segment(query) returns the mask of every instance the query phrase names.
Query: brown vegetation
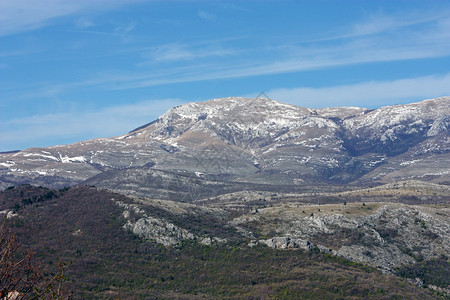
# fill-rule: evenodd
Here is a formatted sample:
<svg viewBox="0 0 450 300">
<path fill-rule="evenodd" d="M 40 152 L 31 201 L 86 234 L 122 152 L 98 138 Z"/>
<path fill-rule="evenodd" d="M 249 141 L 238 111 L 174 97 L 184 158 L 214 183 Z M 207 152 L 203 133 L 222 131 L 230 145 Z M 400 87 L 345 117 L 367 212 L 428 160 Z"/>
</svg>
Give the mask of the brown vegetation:
<svg viewBox="0 0 450 300">
<path fill-rule="evenodd" d="M 73 262 L 67 272 L 68 284 L 74 291 L 74 298 L 80 299 L 97 297 L 114 298 L 150 297 L 155 298 L 244 298 L 248 297 L 291 298 L 312 298 L 317 299 L 344 298 L 390 299 L 394 298 L 425 299 L 434 298 L 433 294 L 396 277 L 384 275 L 374 269 L 339 258 L 318 253 L 309 253 L 302 251 L 282 251 L 261 246 L 249 249 L 245 240 L 235 240 L 229 244 L 210 246 L 202 246 L 195 242 L 186 243 L 174 248 L 167 248 L 150 241 L 143 240 L 123 229 L 122 210 L 111 199 L 131 203 L 131 199 L 121 195 L 86 187 L 79 187 L 66 190 L 54 191 L 54 197 L 22 205 L 17 211 L 19 217 L 8 219 L 7 225 L 17 235 L 19 242 L 35 250 L 37 255 L 44 264 L 53 267 L 58 259 Z M 205 232 L 231 234 L 214 228 L 210 223 L 215 220 L 186 217 L 179 225 L 192 221 L 191 228 L 197 231 L 204 227 Z M 6 196 L 12 202 L 12 194 L 20 196 L 12 203 L 21 202 L 21 189 L 30 189 L 43 196 L 50 191 L 33 187 L 18 187 L 0 194 L 0 209 L 8 209 L 7 205 L 1 206 Z M 162 215 L 162 210 L 148 209 L 147 214 Z M 23 197 L 30 197 L 24 190 Z"/>
<path fill-rule="evenodd" d="M 56 275 L 52 276 L 45 275 L 46 271 L 34 257 L 34 252 L 30 250 L 24 251 L 21 248 L 15 237 L 5 226 L 5 217 L 0 227 L 0 299 L 69 299 L 70 296 L 63 285 L 65 279 L 64 272 L 66 264 L 59 262 Z"/>
</svg>

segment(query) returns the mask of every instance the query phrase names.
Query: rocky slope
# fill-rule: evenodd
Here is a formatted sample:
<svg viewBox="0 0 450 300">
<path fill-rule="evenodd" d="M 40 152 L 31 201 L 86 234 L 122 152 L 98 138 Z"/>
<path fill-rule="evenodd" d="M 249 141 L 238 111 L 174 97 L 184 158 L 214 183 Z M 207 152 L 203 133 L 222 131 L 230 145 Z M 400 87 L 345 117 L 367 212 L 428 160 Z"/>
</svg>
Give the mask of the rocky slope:
<svg viewBox="0 0 450 300">
<path fill-rule="evenodd" d="M 406 105 L 384 107 L 374 110 L 359 108 L 341 108 L 311 109 L 285 104 L 265 98 L 226 98 L 182 105 L 171 109 L 155 121 L 120 137 L 96 139 L 68 145 L 29 149 L 15 153 L 0 154 L 0 187 L 4 188 L 13 184 L 29 183 L 59 188 L 84 183 L 111 188 L 117 187 L 117 178 L 121 179 L 121 190 L 125 192 L 140 191 L 141 195 L 149 195 L 145 187 L 155 181 L 169 182 L 166 186 L 177 188 L 185 181 L 207 180 L 215 185 L 227 185 L 239 190 L 233 182 L 247 182 L 246 188 L 257 189 L 263 184 L 271 186 L 291 186 L 291 190 L 300 186 L 316 184 L 366 184 L 370 185 L 408 179 L 430 180 L 439 183 L 448 183 L 450 166 L 450 137 L 449 133 L 450 97 L 443 97 Z M 154 197 L 165 197 L 160 193 L 155 193 Z"/>
<path fill-rule="evenodd" d="M 251 243 L 262 243 L 275 248 L 301 248 L 311 251 L 315 245 L 322 251 L 392 271 L 396 267 L 418 261 L 434 259 L 450 252 L 450 244 L 448 238 L 450 236 L 449 211 L 448 205 L 438 206 L 413 206 L 401 204 L 390 204 L 377 202 L 368 204 L 363 203 L 319 205 L 304 205 L 300 206 L 284 205 L 258 209 L 257 213 L 245 214 L 231 221 L 233 225 L 245 228 L 250 223 L 250 228 L 256 237 L 267 237 L 263 239 L 257 239 Z"/>
<path fill-rule="evenodd" d="M 39 233 L 38 245 L 44 244 L 44 249 L 53 249 L 53 242 L 61 243 L 63 238 L 71 246 L 60 245 L 64 251 L 76 252 L 75 261 L 88 261 L 77 267 L 89 266 L 88 256 L 98 252 L 79 244 L 88 240 L 96 243 L 103 238 L 102 234 L 109 237 L 109 244 L 99 243 L 104 247 L 114 247 L 113 243 L 119 243 L 117 236 L 124 236 L 127 232 L 140 238 L 130 241 L 128 236 L 123 247 L 137 247 L 135 242 L 159 249 L 175 249 L 191 244 L 197 247 L 229 247 L 239 245 L 243 252 L 256 247 L 266 246 L 280 250 L 304 250 L 310 254 L 319 254 L 336 259 L 340 257 L 377 268 L 388 274 L 398 274 L 400 270 L 417 266 L 432 264 L 411 278 L 419 277 L 419 282 L 439 285 L 441 289 L 448 289 L 450 284 L 448 279 L 450 243 L 450 207 L 448 202 L 418 205 L 374 201 L 370 202 L 350 202 L 353 196 L 367 191 L 358 189 L 347 193 L 348 203 L 318 204 L 305 203 L 307 195 L 298 195 L 288 200 L 268 199 L 258 203 L 256 195 L 235 193 L 228 199 L 234 199 L 234 206 L 223 202 L 224 198 L 208 203 L 191 204 L 174 201 L 129 197 L 90 187 L 79 187 L 57 191 L 40 187 L 20 186 L 0 192 L 0 215 L 5 215 L 25 236 L 27 241 L 36 237 L 30 236 L 29 226 Z M 417 194 L 430 195 L 434 191 L 441 195 L 450 196 L 449 187 L 430 185 L 415 190 Z M 388 185 L 370 189 L 372 196 L 365 199 L 377 200 L 378 195 L 392 194 L 393 187 Z M 410 194 L 412 185 L 402 184 L 394 188 L 398 195 Z M 324 195 L 311 195 L 313 202 Z M 424 275 L 428 273 L 434 274 L 431 279 Z M 42 233 L 42 228 L 46 228 L 47 234 Z M 116 232 L 110 233 L 112 227 Z"/>
<path fill-rule="evenodd" d="M 223 230 L 227 222 L 238 217 L 229 211 L 177 202 L 131 198 L 103 190 L 83 186 L 68 189 L 56 190 L 30 186 L 20 186 L 0 192 L 0 211 L 15 210 L 15 215 L 6 220 L 6 226 L 20 244 L 20 250 L 34 249 L 35 257 L 46 267 L 45 274 L 52 274 L 56 268 L 57 262 L 70 262 L 65 270 L 63 288 L 67 288 L 73 299 L 201 299 L 284 298 L 307 299 L 443 299 L 429 290 L 415 286 L 404 279 L 382 273 L 374 268 L 354 263 L 348 260 L 314 251 L 285 251 L 262 246 L 248 247 L 248 239 L 244 238 L 230 226 L 229 230 Z M 150 221 L 130 229 L 129 224 L 141 224 L 143 218 Z M 172 245 L 173 239 L 184 239 L 182 243 Z M 220 236 L 227 240 L 226 244 L 213 236 Z M 213 238 L 198 238 L 206 236 Z M 198 237 L 191 240 L 193 235 Z"/>
</svg>

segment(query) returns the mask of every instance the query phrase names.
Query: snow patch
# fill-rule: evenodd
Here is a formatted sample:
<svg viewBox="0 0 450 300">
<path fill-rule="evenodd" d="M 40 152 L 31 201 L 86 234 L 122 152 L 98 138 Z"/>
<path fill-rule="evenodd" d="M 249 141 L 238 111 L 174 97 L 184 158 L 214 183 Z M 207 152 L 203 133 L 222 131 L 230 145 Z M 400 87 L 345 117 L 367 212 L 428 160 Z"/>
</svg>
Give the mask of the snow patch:
<svg viewBox="0 0 450 300">
<path fill-rule="evenodd" d="M 38 153 L 23 153 L 25 154 L 21 154 L 25 157 L 30 157 L 35 156 L 42 157 L 56 161 L 60 161 L 57 158 L 51 155 L 44 154 Z M 46 152 L 49 154 L 51 153 Z"/>
<path fill-rule="evenodd" d="M 401 166 L 405 166 L 417 163 L 418 162 L 423 161 L 420 159 L 415 160 L 407 161 L 400 163 Z"/>
<path fill-rule="evenodd" d="M 83 163 L 87 161 L 85 157 L 81 156 L 71 157 L 66 156 L 62 156 L 60 155 L 61 162 L 64 163 Z"/>
<path fill-rule="evenodd" d="M 15 162 L 13 161 L 5 161 L 7 162 L 0 163 L 0 165 L 8 168 L 14 166 L 15 164 Z"/>
</svg>

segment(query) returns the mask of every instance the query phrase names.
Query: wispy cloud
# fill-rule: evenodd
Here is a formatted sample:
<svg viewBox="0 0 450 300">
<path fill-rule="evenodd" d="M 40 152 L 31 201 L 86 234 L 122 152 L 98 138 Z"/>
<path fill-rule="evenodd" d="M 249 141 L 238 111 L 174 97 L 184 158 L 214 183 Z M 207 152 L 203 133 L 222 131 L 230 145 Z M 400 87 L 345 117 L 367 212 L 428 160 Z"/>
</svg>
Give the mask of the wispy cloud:
<svg viewBox="0 0 450 300">
<path fill-rule="evenodd" d="M 120 25 L 116 26 L 111 30 L 107 31 L 100 31 L 93 28 L 96 25 L 92 22 L 86 19 L 85 23 L 81 23 L 81 25 L 76 24 L 75 28 L 71 30 L 66 30 L 69 32 L 73 32 L 80 33 L 88 35 L 95 35 L 115 38 L 119 38 L 123 42 L 127 42 L 130 40 L 131 32 L 135 29 L 137 25 L 137 21 L 131 21 L 124 25 Z M 108 55 L 112 55 L 109 53 L 102 56 Z"/>
<path fill-rule="evenodd" d="M 208 80 L 227 79 L 325 69 L 358 64 L 407 60 L 441 57 L 450 55 L 450 17 L 443 12 L 439 18 L 427 17 L 420 22 L 429 22 L 427 26 L 399 32 L 395 31 L 386 35 L 378 34 L 326 42 L 306 44 L 287 43 L 276 47 L 251 47 L 242 42 L 231 39 L 188 44 L 178 43 L 166 44 L 155 46 L 138 48 L 133 51 L 142 53 L 139 61 L 134 64 L 134 69 L 120 69 L 94 72 L 88 77 L 77 82 L 60 83 L 55 85 L 62 89 L 70 89 L 84 87 L 93 87 L 98 89 L 119 90 L 140 88 L 177 83 L 194 82 Z M 402 25 L 391 23 L 391 27 L 360 30 L 367 32 L 377 32 L 401 26 L 408 26 L 405 20 Z M 137 24 L 131 23 L 119 31 L 130 32 Z M 372 19 L 371 23 L 380 23 Z"/>
<path fill-rule="evenodd" d="M 303 87 L 288 89 L 275 89 L 266 92 L 272 98 L 281 101 L 302 106 L 313 108 L 344 106 L 357 106 L 371 108 L 376 108 L 382 105 L 387 105 L 393 103 L 399 104 L 422 100 L 428 98 L 432 98 L 444 96 L 450 96 L 450 73 L 442 75 L 438 75 L 413 78 L 408 78 L 391 81 L 377 81 L 363 82 L 354 84 L 319 88 L 313 88 Z"/>
<path fill-rule="evenodd" d="M 76 4 L 76 2 L 68 1 L 47 0 L 39 1 L 15 0 L 4 0 L 0 2 L 0 35 L 6 35 L 24 31 L 31 30 L 44 26 L 50 19 L 71 14 L 78 11 L 83 8 L 86 4 Z"/>
<path fill-rule="evenodd" d="M 91 19 L 84 16 L 79 18 L 75 21 L 75 28 L 79 30 L 81 30 L 89 28 L 95 26 L 94 22 Z"/>
<path fill-rule="evenodd" d="M 140 88 L 165 84 L 192 82 L 208 80 L 238 78 L 266 75 L 307 71 L 331 68 L 356 64 L 381 62 L 416 59 L 437 57 L 449 55 L 450 49 L 450 40 L 441 45 L 427 44 L 420 46 L 411 45 L 410 47 L 405 45 L 396 48 L 392 48 L 388 46 L 378 46 L 369 41 L 366 45 L 356 46 L 357 51 L 353 50 L 351 45 L 347 45 L 340 48 L 334 48 L 334 51 L 323 49 L 305 49 L 302 54 L 279 61 L 262 61 L 250 63 L 244 62 L 234 63 L 230 63 L 230 66 L 222 64 L 209 64 L 171 68 L 172 76 L 164 76 L 161 74 L 150 74 L 141 72 L 137 73 L 130 73 L 126 78 L 117 72 L 117 75 L 112 75 L 114 85 L 108 85 L 113 89 L 121 89 Z M 190 70 L 190 72 L 183 72 L 183 70 Z M 102 86 L 107 87 L 107 82 Z"/>
<path fill-rule="evenodd" d="M 118 26 L 114 29 L 114 33 L 124 36 L 131 32 L 136 26 L 136 22 L 132 21 L 126 25 L 122 26 Z"/>
<path fill-rule="evenodd" d="M 142 56 L 143 61 L 135 64 L 139 68 L 150 68 L 145 71 L 128 72 L 127 77 L 121 76 L 122 72 L 118 70 L 111 88 L 118 89 L 138 88 L 163 84 L 255 76 L 308 71 L 357 64 L 395 61 L 441 57 L 450 55 L 450 18 L 448 14 L 443 13 L 436 17 L 428 17 L 414 21 L 408 20 L 392 21 L 379 26 L 386 17 L 376 20 L 371 19 L 366 25 L 357 25 L 347 33 L 340 34 L 343 38 L 307 44 L 290 42 L 276 47 L 242 45 L 238 48 L 228 47 L 222 45 L 215 47 L 195 47 L 185 44 L 167 44 L 152 48 L 144 52 Z M 168 76 L 151 70 L 155 65 L 159 69 L 164 69 Z M 396 31 L 396 28 L 412 26 L 409 30 Z M 205 61 L 205 58 L 220 57 L 227 58 Z M 413 27 L 419 23 L 428 23 L 420 28 Z M 167 64 L 175 61 L 183 63 L 173 64 Z M 373 34 L 387 31 L 387 34 Z M 106 82 L 101 86 L 107 86 Z"/>
<path fill-rule="evenodd" d="M 109 1 L 101 0 L 81 0 L 73 1 L 51 0 L 30 1 L 28 0 L 2 0 L 0 3 L 0 36 L 8 35 L 36 29 L 48 25 L 50 21 L 56 18 L 72 15 L 81 12 L 112 9 L 119 6 L 133 2 L 137 2 L 142 0 L 113 0 Z"/>
<path fill-rule="evenodd" d="M 370 35 L 384 32 L 397 30 L 403 28 L 426 23 L 431 23 L 443 18 L 444 17 L 448 17 L 449 13 L 447 12 L 433 12 L 433 14 L 428 14 L 421 12 L 412 12 L 408 13 L 403 13 L 400 15 L 395 15 L 377 14 L 371 15 L 367 21 L 355 24 L 354 23 L 350 32 L 354 36 Z"/>
<path fill-rule="evenodd" d="M 171 44 L 169 45 L 163 45 L 158 47 L 154 47 L 154 48 L 142 54 L 145 59 L 149 59 L 152 61 L 167 61 L 182 60 L 191 59 L 196 56 L 192 51 L 187 49 L 184 45 L 176 44 Z"/>
<path fill-rule="evenodd" d="M 422 26 L 432 26 L 450 17 L 450 11 L 423 11 L 419 12 L 413 11 L 409 12 L 403 10 L 401 14 L 386 15 L 388 14 L 378 13 L 369 15 L 366 20 L 351 24 L 345 28 L 335 28 L 325 36 L 311 41 L 312 42 L 330 41 L 337 40 L 357 38 L 380 34 L 393 34 L 406 30 L 407 33 L 409 29 L 419 25 Z"/>
<path fill-rule="evenodd" d="M 202 19 L 212 21 L 216 19 L 216 15 L 208 12 L 202 11 L 198 11 L 197 15 Z"/>
<path fill-rule="evenodd" d="M 230 48 L 227 49 L 218 47 L 211 47 L 213 46 L 205 47 L 197 47 L 189 45 L 183 44 L 166 44 L 146 50 L 141 56 L 147 61 L 138 64 L 138 66 L 143 66 L 149 62 L 164 62 L 177 61 L 197 59 L 203 59 L 209 57 L 234 55 L 238 52 Z"/>
<path fill-rule="evenodd" d="M 74 110 L 69 112 L 48 114 L 15 119 L 7 121 L 0 121 L 0 126 L 2 129 L 0 132 L 0 151 L 6 151 L 16 149 L 23 149 L 23 145 L 48 146 L 52 145 L 59 141 L 63 140 L 68 143 L 99 137 L 117 136 L 128 132 L 155 119 L 172 107 L 183 103 L 180 99 L 164 99 L 162 100 L 151 100 L 125 105 L 114 106 L 102 109 L 98 111 L 84 111 Z"/>
<path fill-rule="evenodd" d="M 6 51 L 0 52 L 0 58 L 5 57 L 9 57 L 22 56 L 34 54 L 43 52 L 49 49 L 47 47 L 40 45 L 35 45 L 32 47 L 27 47 L 25 50 L 24 48 L 15 50 Z"/>
</svg>

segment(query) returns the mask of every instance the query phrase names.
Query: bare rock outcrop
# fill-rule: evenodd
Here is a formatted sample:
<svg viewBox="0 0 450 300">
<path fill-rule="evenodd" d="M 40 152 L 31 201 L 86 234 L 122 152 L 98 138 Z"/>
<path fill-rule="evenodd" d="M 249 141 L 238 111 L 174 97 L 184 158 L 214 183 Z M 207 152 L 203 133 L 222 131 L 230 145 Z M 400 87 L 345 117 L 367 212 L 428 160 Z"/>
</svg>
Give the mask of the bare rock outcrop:
<svg viewBox="0 0 450 300">
<path fill-rule="evenodd" d="M 390 270 L 400 266 L 418 261 L 432 259 L 450 253 L 450 212 L 447 207 L 415 206 L 399 204 L 374 203 L 367 204 L 307 206 L 311 209 L 315 207 L 316 214 L 307 215 L 303 207 L 266 208 L 260 210 L 258 214 L 249 216 L 244 215 L 230 222 L 236 226 L 244 227 L 244 221 L 249 220 L 259 228 L 264 235 L 275 234 L 273 238 L 251 241 L 250 246 L 262 244 L 279 249 L 303 249 L 309 251 L 316 250 L 344 257 L 350 260 Z M 338 207 L 345 207 L 346 211 L 342 210 Z"/>
</svg>

